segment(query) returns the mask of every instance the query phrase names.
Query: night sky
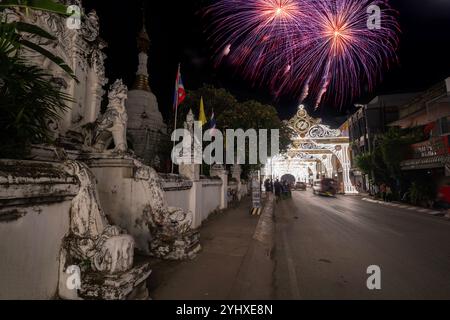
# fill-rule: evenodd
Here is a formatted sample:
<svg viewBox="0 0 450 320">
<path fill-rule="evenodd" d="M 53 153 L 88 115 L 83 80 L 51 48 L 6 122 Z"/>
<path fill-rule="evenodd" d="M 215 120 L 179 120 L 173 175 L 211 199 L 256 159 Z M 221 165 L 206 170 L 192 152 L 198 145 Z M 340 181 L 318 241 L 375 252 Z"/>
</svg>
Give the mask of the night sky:
<svg viewBox="0 0 450 320">
<path fill-rule="evenodd" d="M 158 98 L 160 109 L 166 119 L 171 116 L 174 81 L 178 62 L 182 62 L 182 74 L 186 89 L 195 89 L 206 83 L 226 88 L 241 100 L 254 99 L 277 106 L 281 119 L 290 118 L 295 112 L 298 104 L 296 100 L 288 97 L 275 101 L 268 90 L 263 88 L 253 88 L 247 83 L 240 80 L 232 71 L 225 68 L 213 69 L 210 44 L 204 31 L 206 21 L 202 19 L 201 10 L 213 1 L 210 0 L 188 0 L 184 1 L 145 1 L 145 14 L 149 33 L 152 42 L 149 63 L 151 88 Z M 354 102 L 366 102 L 377 94 L 425 90 L 429 86 L 450 76 L 450 0 L 390 0 L 391 5 L 399 11 L 402 31 L 400 49 L 400 64 L 386 73 L 382 82 L 374 93 L 359 98 Z M 122 78 L 131 87 L 137 67 L 136 36 L 142 25 L 142 0 L 116 1 L 83 0 L 86 10 L 95 9 L 101 20 L 101 36 L 110 44 L 106 51 L 108 57 L 106 65 L 108 79 Z M 313 115 L 324 118 L 325 123 L 336 124 L 338 118 L 352 111 L 351 105 L 341 108 L 330 105 L 325 105 Z"/>
</svg>

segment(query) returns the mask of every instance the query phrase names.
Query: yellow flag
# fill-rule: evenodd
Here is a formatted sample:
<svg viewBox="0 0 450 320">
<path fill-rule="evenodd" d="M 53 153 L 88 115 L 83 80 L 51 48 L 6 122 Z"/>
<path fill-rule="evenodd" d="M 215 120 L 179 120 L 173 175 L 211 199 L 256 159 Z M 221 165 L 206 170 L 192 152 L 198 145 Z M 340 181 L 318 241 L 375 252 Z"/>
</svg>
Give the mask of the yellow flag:
<svg viewBox="0 0 450 320">
<path fill-rule="evenodd" d="M 207 120 L 204 107 L 203 97 L 201 97 L 200 106 L 199 120 L 203 127 L 207 122 Z"/>
</svg>

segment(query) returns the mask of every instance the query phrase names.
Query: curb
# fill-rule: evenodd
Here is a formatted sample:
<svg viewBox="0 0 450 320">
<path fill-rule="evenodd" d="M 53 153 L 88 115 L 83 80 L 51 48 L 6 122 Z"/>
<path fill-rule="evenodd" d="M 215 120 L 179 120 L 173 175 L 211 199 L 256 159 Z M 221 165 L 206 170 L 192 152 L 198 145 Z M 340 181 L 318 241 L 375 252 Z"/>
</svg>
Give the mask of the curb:
<svg viewBox="0 0 450 320">
<path fill-rule="evenodd" d="M 413 206 L 402 203 L 396 202 L 385 202 L 380 200 L 376 200 L 372 198 L 364 197 L 366 198 L 362 198 L 362 200 L 368 202 L 396 208 L 403 209 L 420 213 L 422 213 L 434 216 L 444 216 L 445 214 L 444 212 L 435 210 L 428 209 L 420 207 Z"/>
<path fill-rule="evenodd" d="M 273 218 L 274 210 L 275 198 L 271 193 L 266 200 L 257 226 L 254 234 L 253 239 L 262 243 L 266 245 L 272 249 L 274 242 L 274 236 L 275 226 Z"/>
</svg>

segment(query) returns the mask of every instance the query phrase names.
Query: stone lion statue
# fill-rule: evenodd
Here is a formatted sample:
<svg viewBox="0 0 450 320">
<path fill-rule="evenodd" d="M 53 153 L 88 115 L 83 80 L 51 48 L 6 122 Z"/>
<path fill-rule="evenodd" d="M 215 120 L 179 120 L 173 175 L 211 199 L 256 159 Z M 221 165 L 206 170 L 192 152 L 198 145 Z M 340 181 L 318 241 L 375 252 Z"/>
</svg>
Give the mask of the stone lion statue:
<svg viewBox="0 0 450 320">
<path fill-rule="evenodd" d="M 128 90 L 121 80 L 117 80 L 110 88 L 108 96 L 109 102 L 106 112 L 98 118 L 94 125 L 92 147 L 96 151 L 101 152 L 105 152 L 113 140 L 115 147 L 112 153 L 126 153 L 128 149 L 127 141 L 126 137 L 128 116 L 126 111 L 125 102 L 128 96 Z"/>
</svg>

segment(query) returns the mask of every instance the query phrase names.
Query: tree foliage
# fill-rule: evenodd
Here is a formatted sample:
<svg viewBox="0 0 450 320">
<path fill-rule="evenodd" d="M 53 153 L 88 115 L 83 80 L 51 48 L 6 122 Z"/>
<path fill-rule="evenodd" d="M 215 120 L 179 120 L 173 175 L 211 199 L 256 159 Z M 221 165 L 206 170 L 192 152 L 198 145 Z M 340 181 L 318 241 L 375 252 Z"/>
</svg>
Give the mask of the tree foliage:
<svg viewBox="0 0 450 320">
<path fill-rule="evenodd" d="M 393 127 L 384 134 L 377 136 L 373 144 L 371 153 L 367 153 L 357 156 L 355 160 L 358 168 L 364 173 L 369 175 L 371 179 L 374 183 L 379 185 L 383 183 L 390 185 L 398 198 L 402 197 L 403 193 L 409 191 L 409 200 L 414 204 L 418 204 L 431 198 L 434 191 L 431 183 L 424 177 L 415 177 L 411 180 L 401 169 L 401 163 L 410 157 L 410 145 L 422 141 L 427 138 L 424 135 L 422 128 L 404 129 Z"/>
<path fill-rule="evenodd" d="M 414 142 L 414 138 L 411 132 L 393 127 L 395 128 L 390 128 L 390 130 L 381 137 L 379 147 L 380 147 L 383 161 L 388 171 L 388 173 L 392 179 L 398 179 L 402 175 L 401 168 L 401 162 L 407 158 L 409 152 L 409 148 L 410 144 Z"/>
<path fill-rule="evenodd" d="M 24 10 L 36 9 L 61 14 L 66 14 L 67 6 L 51 0 L 5 0 L 0 3 L 0 134 L 2 138 L 2 146 L 0 153 L 0 158 L 22 158 L 27 155 L 30 144 L 35 143 L 49 142 L 52 138 L 49 129 L 49 123 L 58 121 L 62 112 L 67 108 L 66 103 L 72 99 L 61 91 L 52 81 L 52 76 L 37 66 L 33 66 L 20 58 L 20 49 L 24 47 L 37 52 L 57 64 L 70 75 L 74 77 L 73 71 L 64 62 L 60 57 L 55 56 L 43 47 L 29 41 L 22 37 L 24 33 L 56 42 L 56 38 L 44 30 L 34 25 L 22 22 L 8 22 L 4 14 L 5 9 Z"/>
<path fill-rule="evenodd" d="M 373 154 L 369 153 L 365 153 L 356 157 L 355 160 L 356 166 L 365 174 L 371 176 L 374 169 L 373 160 Z"/>
<path fill-rule="evenodd" d="M 188 90 L 186 99 L 180 107 L 178 113 L 178 122 L 177 120 L 178 127 L 181 127 L 190 109 L 192 109 L 198 120 L 199 113 L 200 101 L 202 96 L 205 104 L 205 112 L 208 118 L 211 116 L 213 109 L 215 114 L 216 118 L 225 111 L 229 109 L 233 109 L 238 103 L 237 99 L 229 92 L 223 88 L 216 88 L 211 85 L 206 84 L 196 90 Z"/>
<path fill-rule="evenodd" d="M 234 108 L 231 108 L 222 113 L 218 118 L 218 125 L 223 129 L 227 128 L 230 129 L 242 129 L 245 131 L 249 129 L 253 129 L 257 130 L 262 129 L 276 129 L 280 130 L 280 152 L 288 151 L 287 150 L 291 142 L 289 129 L 280 119 L 275 108 L 270 105 L 266 105 L 252 100 L 236 104 Z"/>
<path fill-rule="evenodd" d="M 67 15 L 67 7 L 63 4 L 53 0 L 4 0 L 0 2 L 0 10 L 7 8 L 16 7 L 20 8 L 27 9 L 41 10 L 55 13 L 65 15 Z"/>
<path fill-rule="evenodd" d="M 291 143 L 291 135 L 288 128 L 280 119 L 275 108 L 272 106 L 263 104 L 253 100 L 252 100 L 236 104 L 234 108 L 227 109 L 218 117 L 218 124 L 222 130 L 229 129 L 242 129 L 246 131 L 250 129 L 260 130 L 261 129 L 274 130 L 279 130 L 280 136 L 279 142 L 280 152 L 286 151 Z M 248 164 L 249 156 L 249 147 L 246 150 L 246 155 L 247 163 L 243 167 L 243 171 L 246 176 L 252 171 L 260 169 L 263 163 L 254 164 L 252 165 Z M 274 151 L 271 150 L 271 136 L 269 132 L 268 135 L 267 148 L 269 157 Z"/>
<path fill-rule="evenodd" d="M 32 143 L 50 142 L 51 136 L 48 127 L 49 122 L 54 122 L 59 120 L 62 111 L 67 110 L 66 102 L 70 101 L 70 97 L 60 91 L 50 80 L 51 76 L 38 67 L 25 64 L 24 61 L 18 58 L 7 58 L 0 54 L 0 134 L 2 137 L 2 147 L 0 150 L 0 157 L 17 158 L 25 157 L 27 147 Z"/>
<path fill-rule="evenodd" d="M 282 122 L 278 116 L 277 111 L 273 106 L 261 103 L 253 100 L 241 102 L 232 94 L 223 88 L 216 88 L 210 85 L 206 85 L 196 90 L 188 91 L 186 100 L 180 107 L 178 114 L 178 127 L 181 127 L 190 108 L 191 108 L 198 119 L 200 100 L 203 96 L 206 114 L 209 120 L 213 110 L 215 115 L 217 129 L 224 133 L 226 129 L 241 129 L 245 131 L 252 129 L 258 130 L 261 129 L 276 129 L 280 130 L 280 151 L 286 151 L 291 143 L 291 133 L 286 124 Z M 261 164 L 257 165 L 243 165 L 245 176 L 249 171 L 260 168 Z M 270 153 L 270 133 L 268 136 L 268 150 Z M 206 124 L 205 129 L 210 127 Z M 247 160 L 249 159 L 247 154 Z"/>
</svg>

